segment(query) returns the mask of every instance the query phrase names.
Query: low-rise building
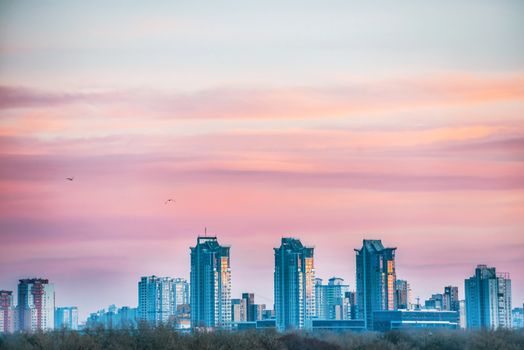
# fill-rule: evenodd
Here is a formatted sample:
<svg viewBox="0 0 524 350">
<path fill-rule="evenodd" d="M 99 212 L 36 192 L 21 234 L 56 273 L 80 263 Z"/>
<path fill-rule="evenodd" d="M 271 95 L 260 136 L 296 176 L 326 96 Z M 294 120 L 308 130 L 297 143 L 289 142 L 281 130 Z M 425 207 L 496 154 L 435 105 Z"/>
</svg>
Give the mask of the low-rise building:
<svg viewBox="0 0 524 350">
<path fill-rule="evenodd" d="M 387 331 L 395 329 L 426 328 L 440 328 L 455 329 L 459 328 L 459 313 L 455 311 L 423 310 L 414 311 L 404 310 L 398 310 L 394 311 L 374 311 L 374 317 L 373 330 L 378 331 Z"/>
</svg>

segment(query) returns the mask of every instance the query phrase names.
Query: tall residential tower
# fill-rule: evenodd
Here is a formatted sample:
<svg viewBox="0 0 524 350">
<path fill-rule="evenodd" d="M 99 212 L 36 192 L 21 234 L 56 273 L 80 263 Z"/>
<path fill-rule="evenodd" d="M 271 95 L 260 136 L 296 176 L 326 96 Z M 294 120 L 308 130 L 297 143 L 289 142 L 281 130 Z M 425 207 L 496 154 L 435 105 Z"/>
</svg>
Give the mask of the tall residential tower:
<svg viewBox="0 0 524 350">
<path fill-rule="evenodd" d="M 315 280 L 314 257 L 314 248 L 303 246 L 300 240 L 292 238 L 282 238 L 281 245 L 279 248 L 274 248 L 275 260 L 274 283 L 276 324 L 279 330 L 294 329 L 300 329 L 306 327 L 306 321 L 315 317 Z"/>
<path fill-rule="evenodd" d="M 511 281 L 508 274 L 497 274 L 494 267 L 489 268 L 485 265 L 478 265 L 475 271 L 475 275 L 465 280 L 466 314 L 466 328 L 482 328 L 495 329 L 501 327 L 511 328 Z"/>
<path fill-rule="evenodd" d="M 0 290 L 0 334 L 5 333 L 11 333 L 15 331 L 15 318 L 14 311 L 13 298 L 12 291 Z"/>
<path fill-rule="evenodd" d="M 355 248 L 356 256 L 356 275 L 358 318 L 364 319 L 366 329 L 372 329 L 373 325 L 373 311 L 396 310 L 395 299 L 395 286 L 396 282 L 395 261 L 395 254 L 396 248 L 384 248 L 380 240 L 363 240 L 363 247 L 359 250 Z"/>
<path fill-rule="evenodd" d="M 18 330 L 25 331 L 49 330 L 54 328 L 55 304 L 55 296 L 54 285 L 49 283 L 47 279 L 32 278 L 34 279 L 23 279 L 19 280 L 18 289 Z"/>
<path fill-rule="evenodd" d="M 191 248 L 190 298 L 191 312 L 191 327 L 217 328 L 228 329 L 231 327 L 231 294 L 230 247 L 219 245 L 216 237 L 198 237 L 196 246 Z"/>
</svg>

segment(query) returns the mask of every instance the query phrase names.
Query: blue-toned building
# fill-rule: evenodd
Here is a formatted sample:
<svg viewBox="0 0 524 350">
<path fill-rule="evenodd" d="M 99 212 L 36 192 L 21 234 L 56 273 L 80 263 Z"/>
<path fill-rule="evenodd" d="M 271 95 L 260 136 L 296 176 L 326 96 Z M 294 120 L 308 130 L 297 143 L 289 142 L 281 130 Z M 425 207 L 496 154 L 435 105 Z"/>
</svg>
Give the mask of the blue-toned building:
<svg viewBox="0 0 524 350">
<path fill-rule="evenodd" d="M 437 293 L 432 295 L 429 299 L 425 301 L 424 305 L 425 309 L 445 310 L 444 309 L 443 307 L 444 303 L 444 298 L 443 294 L 439 293 Z"/>
<path fill-rule="evenodd" d="M 268 319 L 264 320 L 250 321 L 234 323 L 233 327 L 234 329 L 239 331 L 246 330 L 260 330 L 275 329 L 276 327 L 276 320 L 274 319 Z"/>
<path fill-rule="evenodd" d="M 458 294 L 458 287 L 456 286 L 446 286 L 444 290 L 443 299 L 443 310 L 456 311 L 460 311 L 460 302 Z"/>
<path fill-rule="evenodd" d="M 524 328 L 524 304 L 523 307 L 519 308 L 514 308 L 512 311 L 512 327 L 516 329 L 523 328 Z"/>
<path fill-rule="evenodd" d="M 328 284 L 323 284 L 322 279 L 318 278 L 315 279 L 315 283 L 316 315 L 317 319 L 328 320 L 340 320 L 349 319 L 350 311 L 347 309 L 351 307 L 348 297 L 346 299 L 346 293 L 349 292 L 349 285 L 345 284 L 343 278 L 332 277 L 328 282 Z"/>
<path fill-rule="evenodd" d="M 455 329 L 459 328 L 459 313 L 456 311 L 420 310 L 416 311 L 402 310 L 396 310 L 392 311 L 375 311 L 373 317 L 373 330 L 378 331 L 386 331 L 398 329 L 429 328 L 436 328 Z"/>
<path fill-rule="evenodd" d="M 230 247 L 226 246 L 221 246 L 218 242 L 216 237 L 198 237 L 196 246 L 191 248 L 190 302 L 191 308 L 191 327 L 216 328 L 227 329 L 231 328 L 231 292 Z"/>
<path fill-rule="evenodd" d="M 359 250 L 355 248 L 356 256 L 356 268 L 357 318 L 364 320 L 367 329 L 372 329 L 374 311 L 391 310 L 396 310 L 396 302 L 395 288 L 396 282 L 395 259 L 395 254 L 396 248 L 385 248 L 380 240 L 363 240 L 363 247 Z"/>
<path fill-rule="evenodd" d="M 101 326 L 107 329 L 112 329 L 135 328 L 139 321 L 138 309 L 125 306 L 118 308 L 114 305 L 110 305 L 107 310 L 103 309 L 90 314 L 86 322 L 86 328 L 93 328 Z"/>
<path fill-rule="evenodd" d="M 68 307 L 57 307 L 55 311 L 55 329 L 61 329 L 63 328 L 71 330 L 78 330 L 78 308 L 75 306 Z"/>
<path fill-rule="evenodd" d="M 167 277 L 158 277 L 154 275 L 152 276 L 142 277 L 138 284 L 138 303 L 139 319 L 142 321 L 146 321 L 153 325 L 157 325 L 174 321 L 176 312 L 175 299 L 175 290 L 174 279 Z"/>
<path fill-rule="evenodd" d="M 314 257 L 314 248 L 304 246 L 300 240 L 292 238 L 282 238 L 280 247 L 274 248 L 275 260 L 274 283 L 276 324 L 278 330 L 297 329 L 305 328 L 306 320 L 316 317 L 315 306 L 315 280 Z"/>
<path fill-rule="evenodd" d="M 313 331 L 332 331 L 337 332 L 346 331 L 361 332 L 366 330 L 364 320 L 324 320 L 314 319 L 309 321 L 310 323 L 309 328 Z"/>
<path fill-rule="evenodd" d="M 466 327 L 470 329 L 481 328 L 493 329 L 500 328 L 512 328 L 511 311 L 511 281 L 508 273 L 496 273 L 496 268 L 483 265 L 478 265 L 475 271 L 475 275 L 465 280 L 466 314 Z"/>
</svg>

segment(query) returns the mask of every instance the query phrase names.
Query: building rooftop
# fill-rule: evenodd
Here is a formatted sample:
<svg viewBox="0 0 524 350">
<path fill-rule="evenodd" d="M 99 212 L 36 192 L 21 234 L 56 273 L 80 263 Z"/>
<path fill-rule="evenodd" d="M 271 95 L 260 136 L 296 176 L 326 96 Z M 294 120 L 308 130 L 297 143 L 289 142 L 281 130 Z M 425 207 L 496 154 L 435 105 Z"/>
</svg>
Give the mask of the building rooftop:
<svg viewBox="0 0 524 350">
<path fill-rule="evenodd" d="M 49 282 L 49 280 L 48 279 L 34 278 L 30 278 L 26 279 L 20 279 L 19 281 L 20 283 L 29 284 L 40 283 L 44 284 L 48 284 Z"/>
<path fill-rule="evenodd" d="M 364 239 L 362 249 L 353 249 L 358 252 L 359 252 L 363 250 L 364 249 L 369 252 L 381 252 L 385 250 L 394 250 L 398 249 L 396 247 L 392 248 L 385 248 L 382 243 L 381 240 L 374 240 Z"/>
</svg>

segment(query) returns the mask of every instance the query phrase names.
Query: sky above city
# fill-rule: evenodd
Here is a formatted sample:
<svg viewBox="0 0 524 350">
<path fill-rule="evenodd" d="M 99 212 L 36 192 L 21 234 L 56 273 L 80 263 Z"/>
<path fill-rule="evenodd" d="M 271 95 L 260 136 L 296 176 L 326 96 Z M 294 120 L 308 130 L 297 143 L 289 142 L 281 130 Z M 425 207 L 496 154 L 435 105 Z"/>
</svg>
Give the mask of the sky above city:
<svg viewBox="0 0 524 350">
<path fill-rule="evenodd" d="M 341 277 L 355 289 L 355 251 L 365 239 L 381 239 L 386 247 L 397 247 L 397 278 L 409 280 L 415 297 L 425 299 L 449 285 L 457 285 L 463 296 L 464 279 L 473 274 L 476 264 L 488 264 L 512 276 L 514 306 L 524 303 L 524 40 L 524 2 L 520 1 L 295 1 L 0 1 L 0 289 L 16 290 L 18 278 L 44 277 L 55 284 L 57 306 L 79 305 L 81 319 L 110 304 L 137 306 L 139 276 L 153 275 L 189 278 L 189 249 L 205 229 L 231 248 L 232 298 L 243 292 L 255 292 L 257 302 L 273 305 L 273 250 L 286 235 L 315 247 L 315 272 L 320 278 Z"/>
</svg>

